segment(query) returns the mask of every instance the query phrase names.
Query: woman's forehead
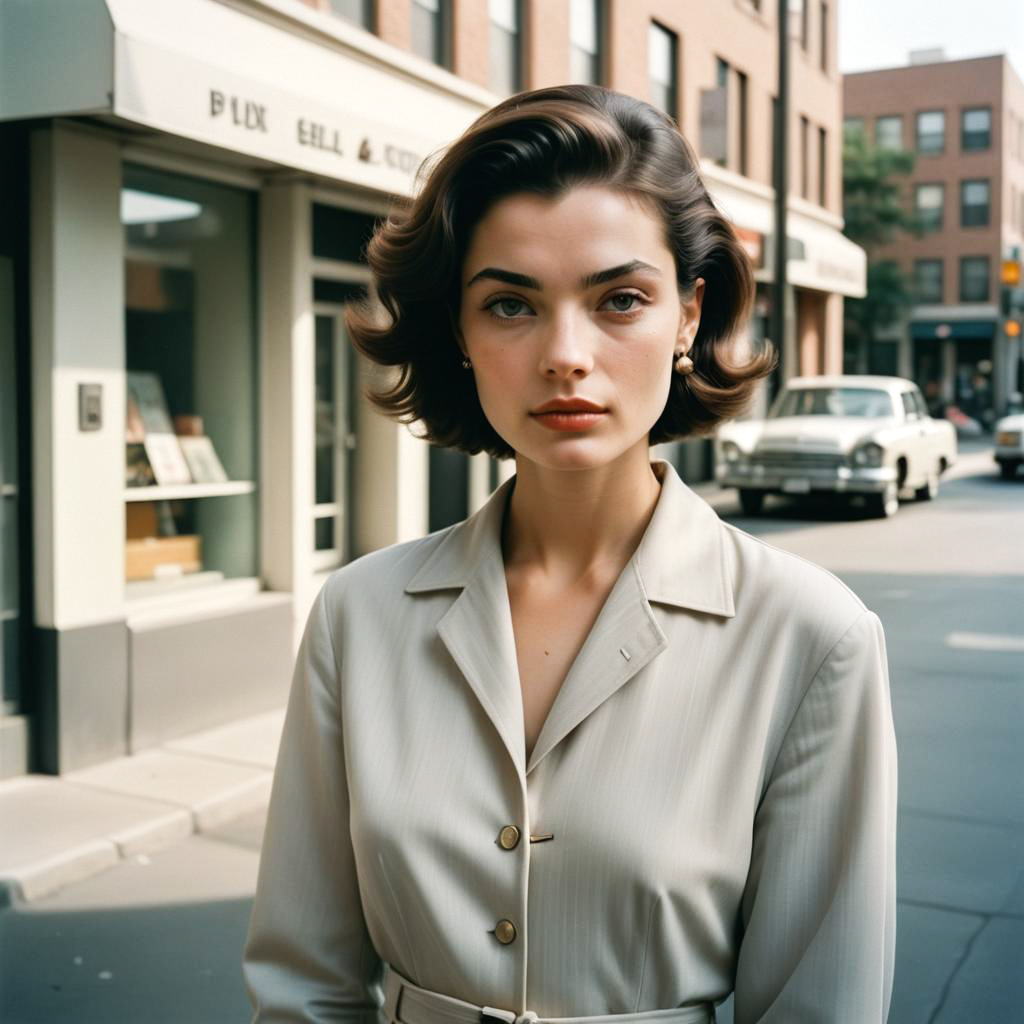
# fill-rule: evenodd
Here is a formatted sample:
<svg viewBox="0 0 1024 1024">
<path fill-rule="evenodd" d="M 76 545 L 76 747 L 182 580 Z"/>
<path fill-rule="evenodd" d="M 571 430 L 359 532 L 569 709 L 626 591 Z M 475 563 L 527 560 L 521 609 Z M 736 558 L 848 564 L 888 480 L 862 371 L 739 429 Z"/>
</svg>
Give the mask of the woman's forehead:
<svg viewBox="0 0 1024 1024">
<path fill-rule="evenodd" d="M 664 229 L 659 217 L 649 207 L 625 193 L 602 187 L 580 186 L 554 199 L 522 192 L 501 199 L 490 208 L 472 232 L 464 264 L 464 281 L 468 281 L 482 269 L 497 262 L 506 269 L 537 274 L 543 266 L 553 271 L 591 272 L 637 260 L 658 267 L 671 264 L 672 256 L 664 241 Z M 505 266 L 512 261 L 530 266 Z"/>
</svg>

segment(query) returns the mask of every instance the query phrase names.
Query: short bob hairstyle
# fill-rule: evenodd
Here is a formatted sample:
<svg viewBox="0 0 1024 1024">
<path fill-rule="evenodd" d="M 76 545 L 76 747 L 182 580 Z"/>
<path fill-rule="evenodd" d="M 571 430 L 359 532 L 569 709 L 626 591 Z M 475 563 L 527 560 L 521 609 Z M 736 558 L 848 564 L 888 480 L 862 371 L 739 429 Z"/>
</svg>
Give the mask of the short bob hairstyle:
<svg viewBox="0 0 1024 1024">
<path fill-rule="evenodd" d="M 483 450 L 500 459 L 514 456 L 513 448 L 492 428 L 481 407 L 472 372 L 463 369 L 457 336 L 463 263 L 473 229 L 495 202 L 520 192 L 555 198 L 580 185 L 601 185 L 637 197 L 663 220 L 667 247 L 673 251 L 680 293 L 689 298 L 698 277 L 706 281 L 700 323 L 690 354 L 696 369 L 687 376 L 673 373 L 667 404 L 648 435 L 652 444 L 708 433 L 721 421 L 732 418 L 750 402 L 757 381 L 772 371 L 775 354 L 768 346 L 739 362 L 733 359 L 735 335 L 747 322 L 755 288 L 750 263 L 727 221 L 714 206 L 699 175 L 695 155 L 670 118 L 646 102 L 598 86 L 568 85 L 515 94 L 480 116 L 428 171 L 415 199 L 395 210 L 375 231 L 366 252 L 385 317 L 369 303 L 347 307 L 346 322 L 355 347 L 375 364 L 400 368 L 397 377 L 383 390 L 368 390 L 368 398 L 391 417 L 407 423 L 421 420 L 427 441 L 473 454 Z"/>
</svg>

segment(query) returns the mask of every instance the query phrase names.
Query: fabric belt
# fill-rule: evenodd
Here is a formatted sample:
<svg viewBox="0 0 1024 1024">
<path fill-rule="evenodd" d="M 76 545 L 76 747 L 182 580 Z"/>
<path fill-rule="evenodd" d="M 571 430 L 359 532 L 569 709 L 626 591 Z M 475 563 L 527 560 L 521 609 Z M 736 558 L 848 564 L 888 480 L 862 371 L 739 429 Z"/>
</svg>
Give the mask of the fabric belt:
<svg viewBox="0 0 1024 1024">
<path fill-rule="evenodd" d="M 385 976 L 383 980 L 384 1001 L 381 1011 L 390 1024 L 715 1024 L 715 1010 L 712 1004 L 615 1014 L 554 1018 L 541 1017 L 531 1010 L 520 1014 L 510 1010 L 477 1005 L 416 986 L 385 962 Z"/>
</svg>

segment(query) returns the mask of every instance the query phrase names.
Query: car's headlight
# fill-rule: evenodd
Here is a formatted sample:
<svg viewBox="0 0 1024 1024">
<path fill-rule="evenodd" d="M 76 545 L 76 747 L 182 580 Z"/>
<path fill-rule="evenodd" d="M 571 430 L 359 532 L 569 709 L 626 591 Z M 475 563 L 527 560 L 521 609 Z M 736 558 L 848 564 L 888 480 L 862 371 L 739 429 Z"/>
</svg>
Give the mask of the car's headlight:
<svg viewBox="0 0 1024 1024">
<path fill-rule="evenodd" d="M 725 461 L 732 463 L 740 461 L 743 457 L 743 453 L 739 446 L 734 442 L 730 441 L 724 441 L 721 446 L 722 455 Z"/>
<path fill-rule="evenodd" d="M 875 442 L 870 441 L 857 446 L 851 454 L 851 460 L 854 466 L 861 467 L 878 467 L 882 465 L 884 453 L 884 448 Z"/>
</svg>

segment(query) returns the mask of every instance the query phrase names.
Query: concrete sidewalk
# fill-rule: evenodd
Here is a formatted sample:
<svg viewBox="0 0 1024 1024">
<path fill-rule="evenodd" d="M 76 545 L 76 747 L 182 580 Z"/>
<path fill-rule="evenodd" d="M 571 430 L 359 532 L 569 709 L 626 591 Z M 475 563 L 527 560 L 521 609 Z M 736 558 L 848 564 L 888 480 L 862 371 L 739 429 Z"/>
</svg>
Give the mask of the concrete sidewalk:
<svg viewBox="0 0 1024 1024">
<path fill-rule="evenodd" d="M 284 714 L 282 709 L 179 739 L 147 751 L 60 776 L 29 775 L 0 783 L 0 902 L 37 900 L 107 869 L 128 858 L 162 849 L 196 833 L 206 833 L 267 806 Z"/>
</svg>

